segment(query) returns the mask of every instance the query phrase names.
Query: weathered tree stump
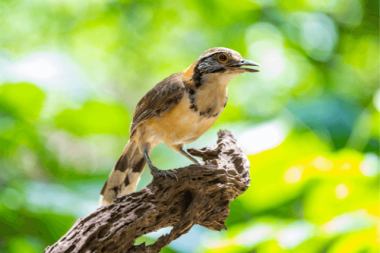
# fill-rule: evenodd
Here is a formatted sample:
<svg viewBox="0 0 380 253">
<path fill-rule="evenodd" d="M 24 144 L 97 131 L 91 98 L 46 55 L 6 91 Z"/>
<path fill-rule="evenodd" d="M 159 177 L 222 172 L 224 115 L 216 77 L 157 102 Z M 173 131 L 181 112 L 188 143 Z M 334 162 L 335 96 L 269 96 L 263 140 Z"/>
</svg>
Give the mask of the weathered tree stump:
<svg viewBox="0 0 380 253">
<path fill-rule="evenodd" d="M 192 155 L 200 157 L 205 161 L 205 165 L 199 166 L 194 164 L 187 167 L 176 169 L 178 181 L 172 178 L 157 177 L 146 187 L 139 191 L 117 198 L 113 204 L 101 207 L 87 216 L 79 219 L 67 233 L 57 243 L 45 249 L 45 253 L 96 252 L 159 252 L 162 248 L 189 231 L 193 225 L 198 224 L 209 229 L 219 231 L 227 228 L 224 224 L 229 214 L 229 203 L 242 193 L 248 188 L 250 180 L 249 171 L 249 161 L 237 145 L 236 141 L 229 131 L 219 131 L 217 145 L 213 148 L 209 147 L 188 150 Z M 146 246 L 144 242 L 139 245 L 134 245 L 136 239 L 145 234 L 170 226 L 174 227 L 170 233 L 162 236 L 154 244 Z"/>
</svg>

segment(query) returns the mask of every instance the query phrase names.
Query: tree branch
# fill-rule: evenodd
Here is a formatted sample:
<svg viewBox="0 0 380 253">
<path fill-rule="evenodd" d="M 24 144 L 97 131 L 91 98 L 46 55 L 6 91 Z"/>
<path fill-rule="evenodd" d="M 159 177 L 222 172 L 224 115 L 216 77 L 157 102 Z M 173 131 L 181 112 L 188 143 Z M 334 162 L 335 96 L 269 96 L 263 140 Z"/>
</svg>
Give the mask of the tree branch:
<svg viewBox="0 0 380 253">
<path fill-rule="evenodd" d="M 139 191 L 117 198 L 113 204 L 101 207 L 87 216 L 79 219 L 67 233 L 54 245 L 45 249 L 45 253 L 98 252 L 159 252 L 162 248 L 189 231 L 193 225 L 198 224 L 209 229 L 219 231 L 227 228 L 224 224 L 229 214 L 229 203 L 242 193 L 248 188 L 250 180 L 249 171 L 249 161 L 237 145 L 236 141 L 229 131 L 219 131 L 217 145 L 213 148 L 209 147 L 188 150 L 192 155 L 200 157 L 206 162 L 204 166 L 193 165 L 187 167 L 176 169 L 178 181 L 172 178 L 156 178 L 146 187 Z M 170 233 L 162 236 L 153 244 L 147 246 L 143 243 L 134 247 L 135 240 L 145 234 L 170 226 L 174 227 Z"/>
</svg>

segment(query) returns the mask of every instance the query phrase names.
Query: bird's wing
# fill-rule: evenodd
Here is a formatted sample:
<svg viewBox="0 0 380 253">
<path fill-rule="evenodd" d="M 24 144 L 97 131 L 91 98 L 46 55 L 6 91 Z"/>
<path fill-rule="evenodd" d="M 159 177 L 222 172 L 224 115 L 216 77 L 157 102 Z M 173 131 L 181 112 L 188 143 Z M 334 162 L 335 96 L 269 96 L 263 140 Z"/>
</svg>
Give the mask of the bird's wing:
<svg viewBox="0 0 380 253">
<path fill-rule="evenodd" d="M 133 119 L 130 130 L 131 136 L 133 135 L 136 128 L 139 125 L 143 122 L 151 118 L 158 116 L 163 116 L 175 107 L 179 103 L 183 96 L 185 92 L 185 87 L 184 83 L 180 79 L 181 73 L 177 73 L 168 77 L 159 83 L 155 86 L 141 99 L 136 108 L 134 114 Z"/>
</svg>

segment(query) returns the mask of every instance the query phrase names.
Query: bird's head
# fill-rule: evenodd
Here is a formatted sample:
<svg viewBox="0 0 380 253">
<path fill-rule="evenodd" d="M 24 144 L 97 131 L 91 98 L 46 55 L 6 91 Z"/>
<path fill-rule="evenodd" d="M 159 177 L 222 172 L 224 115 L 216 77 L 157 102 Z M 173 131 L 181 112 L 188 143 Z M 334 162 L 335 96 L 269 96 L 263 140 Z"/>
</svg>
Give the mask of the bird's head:
<svg viewBox="0 0 380 253">
<path fill-rule="evenodd" d="M 221 47 L 217 47 L 206 50 L 185 72 L 185 75 L 190 77 L 197 83 L 201 84 L 202 80 L 207 79 L 207 77 L 218 78 L 225 78 L 230 79 L 235 76 L 242 73 L 247 72 L 258 72 L 260 71 L 255 69 L 244 67 L 247 66 L 260 66 L 259 64 L 245 59 L 237 52 L 233 50 L 226 48 Z"/>
<path fill-rule="evenodd" d="M 246 60 L 237 52 L 233 50 L 226 48 L 220 47 L 216 47 L 218 48 L 213 48 L 206 51 L 198 58 L 197 63 L 197 69 L 200 73 L 204 74 L 213 73 L 234 73 L 255 72 L 259 72 L 259 70 L 248 68 L 243 68 L 243 66 L 260 66 L 259 64 L 252 61 Z"/>
</svg>

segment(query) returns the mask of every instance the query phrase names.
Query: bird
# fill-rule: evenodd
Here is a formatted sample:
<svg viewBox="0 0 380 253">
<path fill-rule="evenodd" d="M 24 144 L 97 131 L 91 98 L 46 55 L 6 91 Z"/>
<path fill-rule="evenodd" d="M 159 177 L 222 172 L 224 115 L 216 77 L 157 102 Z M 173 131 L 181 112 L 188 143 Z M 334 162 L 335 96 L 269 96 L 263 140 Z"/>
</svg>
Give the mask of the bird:
<svg viewBox="0 0 380 253">
<path fill-rule="evenodd" d="M 222 47 L 216 47 L 207 50 L 193 63 L 185 70 L 171 75 L 157 84 L 139 101 L 134 112 L 130 130 L 130 138 L 109 176 L 101 191 L 99 203 L 100 206 L 111 204 L 119 196 L 134 192 L 142 172 L 147 162 L 153 177 L 171 177 L 178 180 L 174 170 L 161 170 L 154 166 L 149 155 L 152 149 L 160 143 L 164 143 L 168 147 L 190 159 L 195 164 L 202 165 L 202 163 L 183 149 L 184 145 L 195 141 L 207 131 L 216 121 L 226 106 L 228 97 L 227 86 L 231 79 L 245 72 L 254 73 L 260 70 L 244 66 L 260 66 L 258 63 L 245 59 L 236 51 Z"/>
</svg>

